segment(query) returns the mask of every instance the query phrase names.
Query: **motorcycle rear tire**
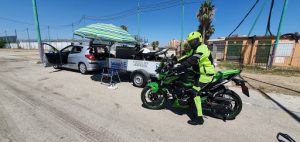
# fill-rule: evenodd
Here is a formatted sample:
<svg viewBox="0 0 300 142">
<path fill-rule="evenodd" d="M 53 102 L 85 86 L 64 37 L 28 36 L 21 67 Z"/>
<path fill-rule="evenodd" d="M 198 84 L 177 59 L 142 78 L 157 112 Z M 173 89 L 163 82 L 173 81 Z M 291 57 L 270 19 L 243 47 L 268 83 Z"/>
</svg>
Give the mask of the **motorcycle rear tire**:
<svg viewBox="0 0 300 142">
<path fill-rule="evenodd" d="M 211 108 L 212 112 L 211 110 L 213 116 L 220 119 L 232 120 L 235 119 L 236 116 L 241 112 L 242 108 L 242 101 L 238 94 L 237 95 L 234 91 L 230 90 L 226 90 L 225 92 L 217 95 L 216 96 L 223 94 L 224 94 L 228 95 L 234 99 L 235 103 L 236 103 L 234 107 L 235 107 L 233 112 L 227 116 L 225 117 L 224 115 L 220 114 L 215 111 L 217 109 Z"/>
</svg>

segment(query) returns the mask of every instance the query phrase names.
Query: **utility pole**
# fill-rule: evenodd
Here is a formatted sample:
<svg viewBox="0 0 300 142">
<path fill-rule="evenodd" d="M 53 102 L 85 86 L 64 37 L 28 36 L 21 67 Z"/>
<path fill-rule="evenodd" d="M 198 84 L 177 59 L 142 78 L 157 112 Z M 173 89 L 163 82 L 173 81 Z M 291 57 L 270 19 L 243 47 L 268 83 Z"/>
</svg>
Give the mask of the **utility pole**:
<svg viewBox="0 0 300 142">
<path fill-rule="evenodd" d="M 59 42 L 58 38 L 59 40 L 58 36 L 58 32 L 57 34 L 57 38 L 56 43 L 56 47 L 58 47 L 58 40 Z"/>
<path fill-rule="evenodd" d="M 16 42 L 18 50 L 20 47 L 18 40 L 17 31 L 17 30 L 15 29 Z"/>
<path fill-rule="evenodd" d="M 252 26 L 248 34 L 248 38 L 250 36 L 256 24 L 264 9 L 268 0 L 265 0 L 261 9 L 254 22 L 252 25 Z"/>
<path fill-rule="evenodd" d="M 9 43 L 8 36 L 6 31 L 5 29 L 6 42 L 7 43 L 9 44 L 9 48 L 11 48 L 10 41 Z"/>
<path fill-rule="evenodd" d="M 138 0 L 138 6 L 137 17 L 138 19 L 137 18 L 138 22 L 138 39 L 140 39 L 140 0 Z M 139 41 L 138 40 L 138 42 L 139 42 Z"/>
<path fill-rule="evenodd" d="M 37 38 L 39 50 L 40 59 L 43 64 L 44 62 L 44 50 L 41 39 L 40 29 L 39 22 L 38 13 L 37 9 L 36 0 L 32 0 L 33 8 L 35 22 L 35 26 L 36 30 Z"/>
<path fill-rule="evenodd" d="M 184 0 L 182 0 L 182 11 L 181 26 L 181 35 L 180 50 L 180 57 L 182 54 L 182 48 L 184 43 L 182 42 L 184 42 L 183 39 L 184 34 L 183 36 L 184 32 Z"/>
<path fill-rule="evenodd" d="M 268 68 L 271 68 L 272 66 L 274 56 L 276 49 L 278 45 L 279 40 L 281 35 L 281 30 L 283 23 L 283 22 L 285 15 L 287 7 L 288 1 L 289 0 L 285 0 L 284 3 L 284 4 L 280 20 L 279 24 L 276 38 L 275 45 L 273 46 L 272 47 L 270 51 L 270 54 L 268 62 Z"/>
<path fill-rule="evenodd" d="M 31 48 L 31 46 L 29 32 L 28 27 L 26 30 L 27 32 L 27 36 L 28 40 L 27 40 L 29 48 L 30 50 Z"/>
<path fill-rule="evenodd" d="M 74 40 L 74 24 L 72 22 L 72 40 Z"/>
<path fill-rule="evenodd" d="M 83 16 L 84 26 L 86 25 L 86 16 L 85 15 Z"/>
<path fill-rule="evenodd" d="M 50 44 L 50 26 L 47 27 L 48 31 L 48 41 Z"/>
</svg>

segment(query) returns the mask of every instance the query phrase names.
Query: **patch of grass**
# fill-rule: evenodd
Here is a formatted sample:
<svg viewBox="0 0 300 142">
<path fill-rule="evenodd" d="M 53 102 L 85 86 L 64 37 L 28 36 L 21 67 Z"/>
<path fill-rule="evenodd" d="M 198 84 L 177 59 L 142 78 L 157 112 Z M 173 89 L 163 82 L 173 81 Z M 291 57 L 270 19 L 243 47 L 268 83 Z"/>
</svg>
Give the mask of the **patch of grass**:
<svg viewBox="0 0 300 142">
<path fill-rule="evenodd" d="M 240 65 L 238 62 L 234 62 L 222 61 L 224 62 L 219 62 L 218 65 L 220 68 L 229 69 L 241 69 L 242 66 L 243 66 L 243 72 L 253 73 L 264 74 L 278 75 L 283 76 L 295 76 L 300 75 L 300 68 L 286 67 L 277 67 L 275 66 L 270 69 L 268 69 L 264 66 L 252 65 Z"/>
</svg>

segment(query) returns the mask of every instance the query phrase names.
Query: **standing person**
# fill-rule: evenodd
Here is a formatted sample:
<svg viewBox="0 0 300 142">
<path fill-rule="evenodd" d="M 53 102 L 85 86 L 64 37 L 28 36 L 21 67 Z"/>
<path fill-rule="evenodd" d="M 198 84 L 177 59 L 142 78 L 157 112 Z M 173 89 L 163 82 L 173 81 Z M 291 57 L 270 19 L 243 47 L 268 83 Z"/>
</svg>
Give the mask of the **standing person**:
<svg viewBox="0 0 300 142">
<path fill-rule="evenodd" d="M 177 72 L 182 72 L 191 67 L 192 67 L 194 72 L 195 72 L 195 77 L 196 81 L 195 82 L 191 93 L 194 103 L 192 103 L 190 107 L 193 112 L 193 117 L 188 122 L 189 124 L 194 125 L 200 125 L 204 123 L 200 93 L 201 89 L 205 87 L 208 83 L 212 82 L 214 74 L 215 74 L 215 68 L 213 63 L 213 59 L 210 51 L 207 46 L 203 42 L 201 33 L 197 32 L 192 32 L 188 35 L 187 40 L 189 45 L 191 49 L 183 56 L 179 59 L 179 63 L 181 64 L 174 69 Z"/>
</svg>

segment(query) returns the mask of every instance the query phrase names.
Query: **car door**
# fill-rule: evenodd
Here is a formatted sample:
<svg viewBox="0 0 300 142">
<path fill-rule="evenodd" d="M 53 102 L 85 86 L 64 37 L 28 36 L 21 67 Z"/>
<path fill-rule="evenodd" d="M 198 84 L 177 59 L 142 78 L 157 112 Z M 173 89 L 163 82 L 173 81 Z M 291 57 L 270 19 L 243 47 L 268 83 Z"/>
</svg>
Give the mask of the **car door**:
<svg viewBox="0 0 300 142">
<path fill-rule="evenodd" d="M 71 51 L 68 57 L 68 64 L 70 68 L 74 69 L 78 69 L 78 63 L 80 60 L 81 52 L 83 47 L 79 46 L 73 46 Z"/>
<path fill-rule="evenodd" d="M 67 68 L 71 68 L 72 70 L 72 64 L 69 64 L 69 57 L 73 47 L 73 45 L 68 45 L 70 46 L 67 46 L 64 48 L 60 50 L 60 53 L 61 61 L 63 65 L 63 67 Z"/>
<path fill-rule="evenodd" d="M 42 46 L 44 50 L 45 54 L 44 52 L 44 61 L 45 67 L 53 66 L 57 65 L 61 65 L 62 64 L 59 50 L 53 46 L 49 44 L 45 43 L 42 43 L 43 46 Z"/>
</svg>

